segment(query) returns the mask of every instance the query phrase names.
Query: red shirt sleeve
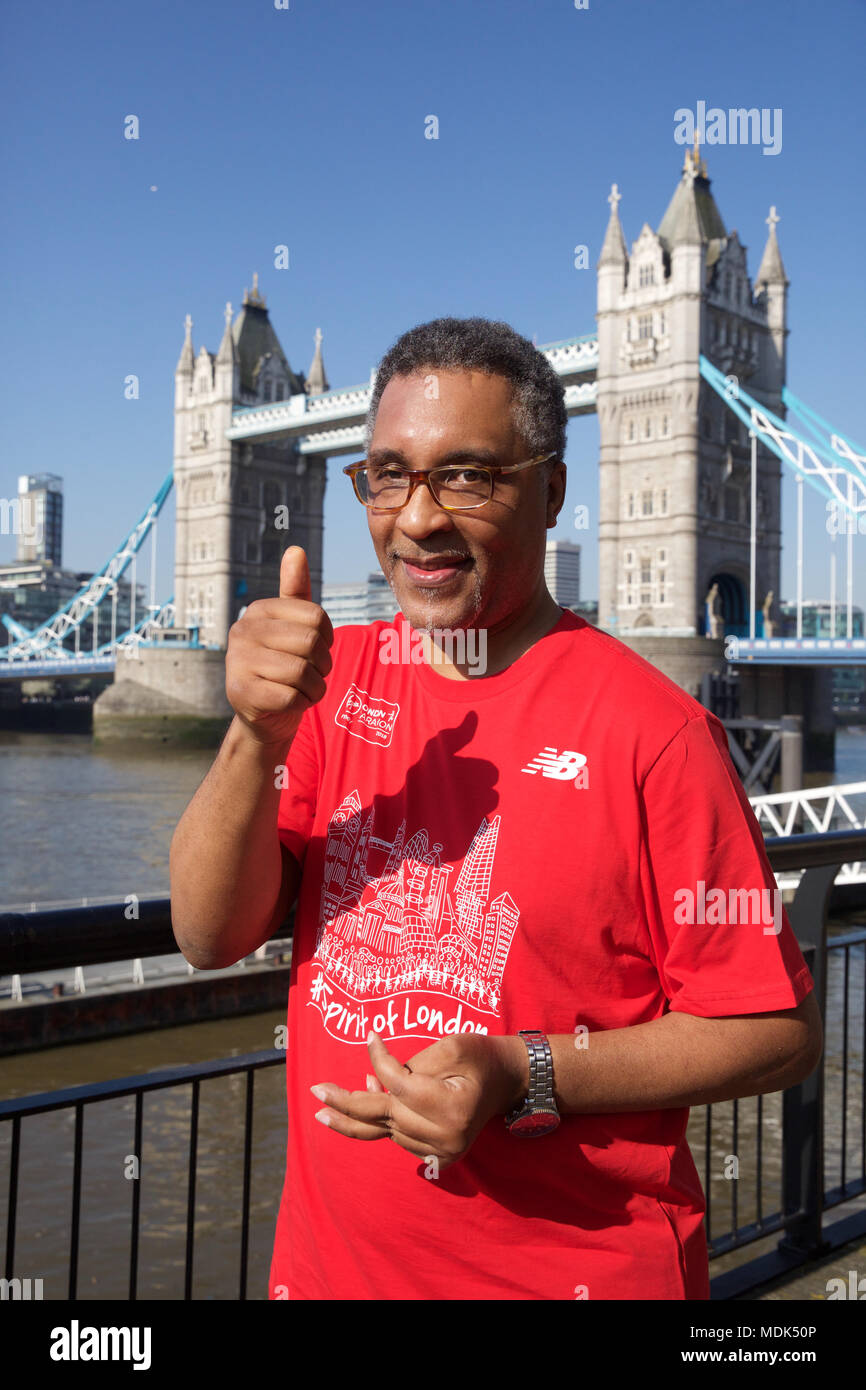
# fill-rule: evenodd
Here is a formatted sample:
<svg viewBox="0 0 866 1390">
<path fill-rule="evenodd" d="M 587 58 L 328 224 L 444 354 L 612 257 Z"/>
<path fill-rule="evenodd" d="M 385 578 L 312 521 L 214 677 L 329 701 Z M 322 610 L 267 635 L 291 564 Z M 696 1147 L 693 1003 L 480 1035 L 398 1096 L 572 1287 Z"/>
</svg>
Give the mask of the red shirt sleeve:
<svg viewBox="0 0 866 1390">
<path fill-rule="evenodd" d="M 320 767 L 312 711 L 306 710 L 290 747 L 287 760 L 288 785 L 283 788 L 278 806 L 277 823 L 279 838 L 299 863 L 303 865 L 307 844 L 311 836 L 317 804 L 320 779 Z"/>
<path fill-rule="evenodd" d="M 670 1009 L 706 1018 L 795 1008 L 814 985 L 789 923 L 764 847 L 763 837 L 729 755 L 724 727 L 711 714 L 691 719 L 666 747 L 643 779 L 644 852 L 641 867 L 653 952 Z"/>
</svg>

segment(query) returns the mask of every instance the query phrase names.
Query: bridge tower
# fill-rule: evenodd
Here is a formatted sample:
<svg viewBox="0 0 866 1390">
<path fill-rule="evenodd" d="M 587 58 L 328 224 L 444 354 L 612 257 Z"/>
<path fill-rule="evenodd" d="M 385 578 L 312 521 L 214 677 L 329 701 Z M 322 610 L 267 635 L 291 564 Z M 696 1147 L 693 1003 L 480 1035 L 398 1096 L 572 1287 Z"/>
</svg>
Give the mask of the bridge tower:
<svg viewBox="0 0 866 1390">
<path fill-rule="evenodd" d="M 740 386 L 783 418 L 781 391 L 785 382 L 788 286 L 776 236 L 777 213 L 771 208 L 768 239 L 754 285 L 749 281 L 745 247 L 735 231 L 726 232 L 697 145 L 686 153 L 682 176 L 657 231 L 645 222 L 628 255 L 618 212 L 619 193 L 615 184 L 610 195 L 611 212 L 597 271 L 598 342 L 597 405 L 600 427 L 599 624 L 617 633 L 641 628 L 686 636 L 707 633 L 706 596 L 715 584 L 725 633 L 747 634 L 750 560 L 750 442 L 747 429 L 698 374 L 701 352 L 726 374 L 732 395 Z M 757 609 L 771 589 L 779 600 L 781 534 L 779 461 L 759 444 L 757 455 Z"/>
<path fill-rule="evenodd" d="M 255 276 L 252 291 L 245 290 L 242 309 L 233 322 L 231 305 L 226 305 L 224 334 L 216 356 L 203 346 L 194 354 L 191 317 L 187 316 L 185 337 L 175 375 L 174 475 L 176 488 L 175 596 L 178 626 L 200 626 L 200 641 L 226 647 L 228 629 L 247 603 L 277 594 L 280 556 L 289 543 L 303 545 L 309 560 L 313 600 L 319 601 L 322 576 L 323 499 L 326 480 L 326 458 L 299 454 L 292 439 L 231 441 L 224 437 L 235 409 L 328 390 L 318 333 L 313 363 L 307 380 L 292 371 L 271 322 Z"/>
</svg>

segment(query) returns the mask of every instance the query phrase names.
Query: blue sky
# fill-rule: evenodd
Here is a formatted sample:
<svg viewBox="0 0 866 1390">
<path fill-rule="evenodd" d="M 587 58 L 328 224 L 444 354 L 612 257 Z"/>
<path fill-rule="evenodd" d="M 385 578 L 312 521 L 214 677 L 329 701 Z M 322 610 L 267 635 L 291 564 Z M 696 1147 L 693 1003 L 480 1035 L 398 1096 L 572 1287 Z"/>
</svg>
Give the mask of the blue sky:
<svg viewBox="0 0 866 1390">
<path fill-rule="evenodd" d="M 766 157 L 758 145 L 707 147 L 708 170 L 722 216 L 746 243 L 753 276 L 765 241 L 767 208 L 775 203 L 790 289 L 789 387 L 854 440 L 866 438 L 862 327 L 866 314 L 863 267 L 862 78 L 866 7 L 860 0 L 833 0 L 819 7 L 801 0 L 730 0 L 722 7 L 666 0 L 594 0 L 582 11 L 570 0 L 439 0 L 434 6 L 397 0 L 291 0 L 287 11 L 266 0 L 149 2 L 134 6 L 104 3 L 6 8 L 2 62 L 5 332 L 0 336 L 5 430 L 0 496 L 12 496 L 21 472 L 53 471 L 65 478 L 65 565 L 101 567 L 172 467 L 173 379 L 187 311 L 193 315 L 195 347 L 218 348 L 226 299 L 237 307 L 255 269 L 290 365 L 306 373 L 318 325 L 332 387 L 363 382 L 394 339 L 412 324 L 445 314 L 502 317 L 539 344 L 595 330 L 595 272 L 574 269 L 573 247 L 586 243 L 594 267 L 606 225 L 610 182 L 617 181 L 627 242 L 635 240 L 645 220 L 656 229 L 679 177 L 684 150 L 673 139 L 675 110 L 697 104 L 783 109 L 782 152 Z M 597 595 L 597 421 L 593 415 L 569 423 L 568 493 L 556 536 L 584 544 L 584 596 Z M 334 459 L 326 495 L 325 579 L 333 583 L 359 578 L 376 565 L 364 515 Z M 822 502 L 815 495 L 807 501 L 806 595 L 827 596 L 830 571 Z M 783 596 L 794 594 L 794 483 L 785 478 Z M 170 520 L 161 537 L 160 591 L 171 589 Z M 140 400 L 125 401 L 122 383 L 129 372 L 141 378 Z M 578 502 L 590 506 L 591 530 L 570 529 Z M 290 269 L 274 270 L 274 246 L 290 246 Z M 122 138 L 127 114 L 140 117 L 140 140 Z M 440 139 L 424 139 L 424 118 L 438 116 Z M 14 558 L 13 540 L 0 535 L 0 562 Z M 866 603 L 866 563 L 854 596 Z"/>
</svg>

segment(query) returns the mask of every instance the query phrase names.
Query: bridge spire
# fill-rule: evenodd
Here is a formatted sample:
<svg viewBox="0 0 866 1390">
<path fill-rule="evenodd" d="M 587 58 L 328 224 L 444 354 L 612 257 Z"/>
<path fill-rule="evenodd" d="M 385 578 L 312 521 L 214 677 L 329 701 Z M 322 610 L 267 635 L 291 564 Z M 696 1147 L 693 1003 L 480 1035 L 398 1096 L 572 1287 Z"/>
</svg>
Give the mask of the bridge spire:
<svg viewBox="0 0 866 1390">
<path fill-rule="evenodd" d="M 265 308 L 267 303 L 261 294 L 258 287 L 258 272 L 253 273 L 253 287 L 251 291 L 245 288 L 243 302 L 244 306 L 250 305 Z"/>
<path fill-rule="evenodd" d="M 234 365 L 238 359 L 232 331 L 232 304 L 227 301 L 224 312 L 225 322 L 224 332 L 216 360 L 218 364 L 227 363 Z"/>
<path fill-rule="evenodd" d="M 689 175 L 690 182 L 699 177 L 707 178 L 706 162 L 700 156 L 700 130 L 695 127 L 693 151 L 686 149 L 682 173 Z"/>
<path fill-rule="evenodd" d="M 776 231 L 776 224 L 780 221 L 775 206 L 771 206 L 769 215 L 766 220 L 769 230 L 769 234 L 755 282 L 756 290 L 759 284 L 767 285 L 772 284 L 789 284 L 785 272 L 778 243 Z"/>
<path fill-rule="evenodd" d="M 607 228 L 598 264 L 601 267 L 607 265 L 619 264 L 625 266 L 627 259 L 626 245 L 618 213 L 618 204 L 621 199 L 617 184 L 613 183 L 608 198 L 611 210 Z"/>
<path fill-rule="evenodd" d="M 193 321 L 188 312 L 185 318 L 185 337 L 175 374 L 192 375 L 194 367 L 194 355 L 192 341 L 192 331 Z"/>
<path fill-rule="evenodd" d="M 324 366 L 321 349 L 321 345 L 323 336 L 320 328 L 317 328 L 315 334 L 315 350 L 308 377 L 305 383 L 305 388 L 308 395 L 313 396 L 322 394 L 330 389 Z"/>
</svg>

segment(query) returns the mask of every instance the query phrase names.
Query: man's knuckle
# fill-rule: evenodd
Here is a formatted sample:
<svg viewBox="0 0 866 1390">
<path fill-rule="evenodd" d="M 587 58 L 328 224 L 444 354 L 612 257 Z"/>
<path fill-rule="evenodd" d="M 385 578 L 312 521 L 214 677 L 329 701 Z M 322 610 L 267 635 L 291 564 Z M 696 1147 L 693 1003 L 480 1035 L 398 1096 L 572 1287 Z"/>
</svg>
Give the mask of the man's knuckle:
<svg viewBox="0 0 866 1390">
<path fill-rule="evenodd" d="M 299 637 L 296 647 L 298 654 L 306 658 L 310 658 L 316 651 L 320 638 L 319 634 L 314 626 L 309 626 L 304 628 Z"/>
<path fill-rule="evenodd" d="M 327 641 L 329 646 L 333 636 L 333 628 L 326 611 L 319 605 L 314 605 L 313 622 L 316 633 Z"/>
<path fill-rule="evenodd" d="M 283 686 L 280 704 L 280 708 L 285 711 L 296 709 L 304 709 L 309 702 L 303 692 L 292 686 Z"/>
</svg>

